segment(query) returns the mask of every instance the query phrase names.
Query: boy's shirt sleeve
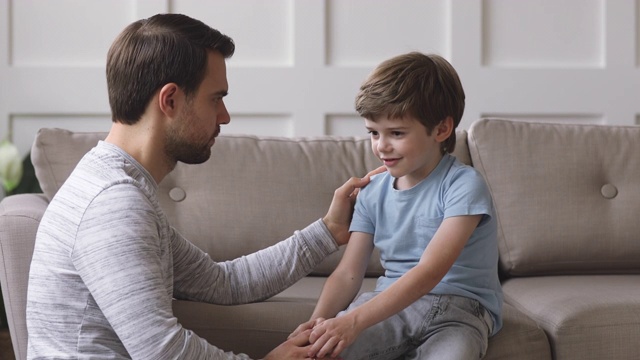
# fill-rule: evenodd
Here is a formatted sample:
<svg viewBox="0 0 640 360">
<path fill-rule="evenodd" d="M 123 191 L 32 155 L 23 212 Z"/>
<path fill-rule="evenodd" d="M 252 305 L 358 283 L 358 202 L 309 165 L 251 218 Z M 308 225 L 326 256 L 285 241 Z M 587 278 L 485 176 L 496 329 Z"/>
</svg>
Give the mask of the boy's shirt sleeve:
<svg viewBox="0 0 640 360">
<path fill-rule="evenodd" d="M 371 208 L 371 200 L 375 193 L 377 193 L 378 186 L 381 176 L 376 175 L 371 178 L 371 182 L 360 191 L 357 197 L 353 215 L 350 227 L 350 232 L 362 232 L 372 234 L 375 232 L 375 218 L 373 214 L 374 213 Z"/>
<path fill-rule="evenodd" d="M 444 218 L 469 215 L 485 215 L 481 223 L 485 223 L 488 218 L 493 217 L 493 205 L 491 196 L 483 177 L 474 169 L 470 167 L 464 167 L 457 170 L 449 179 L 444 190 Z"/>
</svg>

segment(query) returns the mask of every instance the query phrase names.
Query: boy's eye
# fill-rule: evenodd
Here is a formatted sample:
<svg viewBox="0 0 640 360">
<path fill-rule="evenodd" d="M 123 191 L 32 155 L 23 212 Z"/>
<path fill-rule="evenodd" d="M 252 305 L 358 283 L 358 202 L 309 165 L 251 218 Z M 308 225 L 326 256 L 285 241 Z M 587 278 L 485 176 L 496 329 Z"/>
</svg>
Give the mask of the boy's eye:
<svg viewBox="0 0 640 360">
<path fill-rule="evenodd" d="M 377 136 L 378 134 L 378 132 L 376 131 L 371 130 L 369 131 L 368 132 L 368 133 L 374 136 Z"/>
<path fill-rule="evenodd" d="M 405 133 L 398 131 L 393 131 L 392 134 L 394 136 L 399 137 L 397 136 L 401 136 Z"/>
</svg>

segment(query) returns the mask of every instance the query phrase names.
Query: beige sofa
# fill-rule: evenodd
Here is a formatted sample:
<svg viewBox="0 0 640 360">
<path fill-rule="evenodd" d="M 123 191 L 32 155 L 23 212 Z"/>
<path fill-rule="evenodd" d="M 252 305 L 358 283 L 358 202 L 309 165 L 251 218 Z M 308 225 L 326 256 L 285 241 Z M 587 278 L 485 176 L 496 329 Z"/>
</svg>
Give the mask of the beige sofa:
<svg viewBox="0 0 640 360">
<path fill-rule="evenodd" d="M 640 155 L 640 127 L 535 124 L 501 120 L 479 120 L 467 131 L 459 130 L 455 155 L 465 163 L 471 163 L 485 176 L 495 202 L 499 223 L 500 265 L 505 297 L 503 330 L 491 339 L 487 359 L 636 359 L 640 357 Z M 230 259 L 266 247 L 325 214 L 335 188 L 352 175 L 362 175 L 379 164 L 372 156 L 367 139 L 326 137 L 297 139 L 244 136 L 221 136 L 214 147 L 211 160 L 195 167 L 181 164 L 160 184 L 159 198 L 172 224 L 216 260 Z M 0 279 L 13 343 L 18 360 L 26 357 L 25 303 L 29 265 L 38 222 L 48 203 L 82 155 L 106 134 L 68 132 L 50 129 L 39 132 L 32 150 L 32 158 L 44 194 L 7 196 L 0 204 Z M 321 264 L 312 274 L 279 295 L 265 302 L 229 307 L 175 300 L 175 313 L 183 325 L 222 348 L 259 357 L 285 339 L 290 330 L 309 317 L 323 283 L 340 258 L 338 252 Z M 364 289 L 371 289 L 381 269 L 376 255 L 371 260 Z"/>
</svg>

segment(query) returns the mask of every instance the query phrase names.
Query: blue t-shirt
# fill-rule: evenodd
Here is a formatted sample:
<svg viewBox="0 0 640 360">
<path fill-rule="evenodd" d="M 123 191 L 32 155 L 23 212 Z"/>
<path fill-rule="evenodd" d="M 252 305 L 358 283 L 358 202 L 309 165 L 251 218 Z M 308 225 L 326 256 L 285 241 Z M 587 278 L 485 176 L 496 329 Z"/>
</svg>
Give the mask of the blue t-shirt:
<svg viewBox="0 0 640 360">
<path fill-rule="evenodd" d="M 450 154 L 446 154 L 434 170 L 423 180 L 412 188 L 405 190 L 394 190 L 394 178 L 388 172 L 372 177 L 371 181 L 358 195 L 350 231 L 374 234 L 374 243 L 380 252 L 381 263 L 386 274 L 378 279 L 376 291 L 384 290 L 409 270 L 417 265 L 425 249 L 445 218 L 466 215 L 484 215 L 452 267 L 440 282 L 430 293 L 456 295 L 476 299 L 490 312 L 494 321 L 494 334 L 501 328 L 502 291 L 498 277 L 497 223 L 490 193 L 482 176 L 473 168 L 463 164 Z"/>
</svg>

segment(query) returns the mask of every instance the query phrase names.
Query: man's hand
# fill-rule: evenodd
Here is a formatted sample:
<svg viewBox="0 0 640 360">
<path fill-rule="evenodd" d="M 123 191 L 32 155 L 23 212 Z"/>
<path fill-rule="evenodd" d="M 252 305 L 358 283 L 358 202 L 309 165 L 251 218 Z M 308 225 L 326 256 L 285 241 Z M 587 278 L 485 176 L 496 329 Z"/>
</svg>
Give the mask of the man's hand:
<svg viewBox="0 0 640 360">
<path fill-rule="evenodd" d="M 363 178 L 359 178 L 353 177 L 334 192 L 334 196 L 328 212 L 322 220 L 328 228 L 338 245 L 343 245 L 347 243 L 349 239 L 349 227 L 351 220 L 356 197 L 360 189 L 369 183 L 371 176 L 382 172 L 386 171 L 386 167 L 382 166 L 370 172 Z"/>
<path fill-rule="evenodd" d="M 312 330 L 307 330 L 293 337 L 291 337 L 286 341 L 277 347 L 264 357 L 263 360 L 277 360 L 300 359 L 308 359 L 309 346 L 309 336 Z"/>
<path fill-rule="evenodd" d="M 311 320 L 308 321 L 299 325 L 288 337 L 288 339 L 294 338 L 295 337 L 301 333 L 312 329 L 317 325 L 324 321 L 325 319 L 321 317 L 318 317 L 318 318 Z"/>
</svg>

